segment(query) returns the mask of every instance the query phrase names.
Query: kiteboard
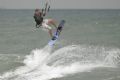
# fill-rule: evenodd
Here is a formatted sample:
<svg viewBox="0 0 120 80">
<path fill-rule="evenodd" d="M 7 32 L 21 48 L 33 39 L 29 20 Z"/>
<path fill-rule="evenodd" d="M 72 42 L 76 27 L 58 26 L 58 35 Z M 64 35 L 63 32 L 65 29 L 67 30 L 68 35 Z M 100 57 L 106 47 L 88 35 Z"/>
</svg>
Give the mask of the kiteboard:
<svg viewBox="0 0 120 80">
<path fill-rule="evenodd" d="M 60 34 L 64 26 L 65 22 L 65 20 L 61 20 L 54 34 L 52 38 L 48 43 L 49 46 L 53 46 L 59 37 Z"/>
</svg>

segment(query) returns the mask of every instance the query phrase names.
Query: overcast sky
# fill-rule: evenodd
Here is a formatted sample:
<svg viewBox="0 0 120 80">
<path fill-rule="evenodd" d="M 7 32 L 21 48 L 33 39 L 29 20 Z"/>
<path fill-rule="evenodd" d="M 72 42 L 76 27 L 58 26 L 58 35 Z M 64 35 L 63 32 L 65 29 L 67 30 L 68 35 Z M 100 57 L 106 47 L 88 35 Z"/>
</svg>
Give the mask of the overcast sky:
<svg viewBox="0 0 120 80">
<path fill-rule="evenodd" d="M 51 8 L 55 9 L 59 9 L 57 8 L 62 9 L 120 9 L 120 0 L 50 0 Z M 0 8 L 15 9 L 30 9 L 39 8 L 43 7 L 43 4 L 48 0 L 0 0 Z"/>
</svg>

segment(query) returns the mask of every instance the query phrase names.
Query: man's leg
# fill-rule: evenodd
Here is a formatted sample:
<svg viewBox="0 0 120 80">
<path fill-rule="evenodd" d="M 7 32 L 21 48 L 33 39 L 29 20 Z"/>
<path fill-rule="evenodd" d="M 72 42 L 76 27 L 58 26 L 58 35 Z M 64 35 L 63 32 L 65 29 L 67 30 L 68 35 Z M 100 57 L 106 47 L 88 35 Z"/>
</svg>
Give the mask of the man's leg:
<svg viewBox="0 0 120 80">
<path fill-rule="evenodd" d="M 50 28 L 49 31 L 48 31 L 51 38 L 53 37 L 52 32 L 52 30 Z"/>
<path fill-rule="evenodd" d="M 57 28 L 54 20 L 50 19 L 45 19 L 43 24 L 42 24 L 45 30 L 46 28 L 51 38 L 53 37 L 53 34 L 52 29 L 50 25 L 52 25 Z"/>
<path fill-rule="evenodd" d="M 56 29 L 57 27 L 55 20 L 51 19 L 48 20 L 48 25 L 53 25 Z"/>
</svg>

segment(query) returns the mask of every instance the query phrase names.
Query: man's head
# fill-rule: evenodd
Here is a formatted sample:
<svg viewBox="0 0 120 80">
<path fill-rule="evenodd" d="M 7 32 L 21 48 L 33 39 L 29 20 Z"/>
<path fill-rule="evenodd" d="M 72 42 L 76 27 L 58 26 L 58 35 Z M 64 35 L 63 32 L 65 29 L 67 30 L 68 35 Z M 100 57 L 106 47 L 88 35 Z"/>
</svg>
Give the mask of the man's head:
<svg viewBox="0 0 120 80">
<path fill-rule="evenodd" d="M 40 11 L 40 9 L 35 9 L 35 13 L 36 12 Z"/>
</svg>

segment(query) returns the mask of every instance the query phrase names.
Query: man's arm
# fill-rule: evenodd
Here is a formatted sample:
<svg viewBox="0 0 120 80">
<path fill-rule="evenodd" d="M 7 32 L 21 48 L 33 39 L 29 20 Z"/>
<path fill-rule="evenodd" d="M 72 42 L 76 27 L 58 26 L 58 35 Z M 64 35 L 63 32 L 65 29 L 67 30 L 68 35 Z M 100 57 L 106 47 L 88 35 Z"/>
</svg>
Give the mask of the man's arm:
<svg viewBox="0 0 120 80">
<path fill-rule="evenodd" d="M 45 5 L 45 9 L 42 9 L 42 15 L 43 17 L 46 16 L 47 12 L 49 12 L 50 8 L 50 6 L 48 6 L 48 1 Z"/>
</svg>

